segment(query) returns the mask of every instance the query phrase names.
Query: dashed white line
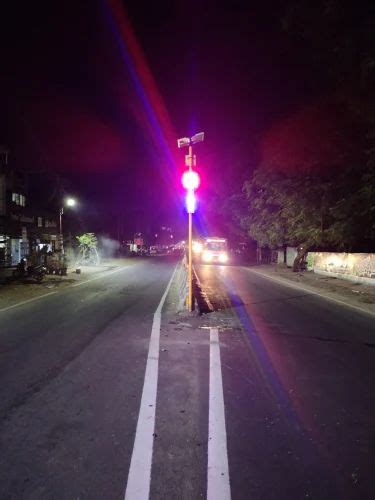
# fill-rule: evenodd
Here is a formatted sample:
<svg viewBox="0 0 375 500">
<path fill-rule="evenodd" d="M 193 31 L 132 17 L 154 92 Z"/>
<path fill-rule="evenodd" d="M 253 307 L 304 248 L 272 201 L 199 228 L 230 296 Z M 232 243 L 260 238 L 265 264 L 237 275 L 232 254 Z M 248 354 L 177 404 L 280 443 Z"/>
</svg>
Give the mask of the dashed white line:
<svg viewBox="0 0 375 500">
<path fill-rule="evenodd" d="M 160 337 L 161 311 L 176 272 L 177 265 L 156 310 L 154 315 L 149 347 L 143 388 L 135 438 L 125 494 L 125 500 L 148 500 L 150 489 L 155 421 L 156 407 Z"/>
<path fill-rule="evenodd" d="M 226 428 L 221 365 L 218 328 L 210 328 L 210 361 L 209 384 L 209 411 L 208 446 L 207 494 L 207 500 L 230 500 L 231 496 L 229 477 Z"/>
</svg>

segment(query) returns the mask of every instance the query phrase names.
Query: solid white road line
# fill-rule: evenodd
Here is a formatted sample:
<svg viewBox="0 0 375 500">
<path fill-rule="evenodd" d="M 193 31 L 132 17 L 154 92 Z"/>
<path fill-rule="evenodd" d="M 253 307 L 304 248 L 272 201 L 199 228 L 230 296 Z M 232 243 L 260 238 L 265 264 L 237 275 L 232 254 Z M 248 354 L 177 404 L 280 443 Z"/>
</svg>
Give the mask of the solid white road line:
<svg viewBox="0 0 375 500">
<path fill-rule="evenodd" d="M 125 495 L 125 500 L 146 500 L 149 498 L 153 449 L 155 422 L 159 355 L 161 312 L 170 287 L 175 275 L 177 267 L 176 266 L 166 289 L 154 314 L 144 381 L 140 407 L 132 456 L 129 470 Z"/>
<path fill-rule="evenodd" d="M 28 299 L 10 306 L 0 309 L 0 312 L 4 312 L 22 305 L 29 303 L 48 296 L 52 295 L 57 293 L 57 291 L 53 291 L 39 296 Z"/>
<path fill-rule="evenodd" d="M 102 272 L 106 274 L 103 274 L 92 279 L 77 283 L 78 284 L 71 285 L 71 287 L 77 287 L 91 282 L 96 280 L 101 279 L 112 274 L 114 274 L 119 272 L 123 270 L 128 268 L 130 266 L 124 266 L 122 267 L 108 272 L 104 271 Z"/>
<path fill-rule="evenodd" d="M 54 291 L 25 300 L 4 308 L 0 309 L 0 313 L 4 312 L 23 305 L 32 302 L 46 297 L 58 293 L 58 291 Z M 128 268 L 130 266 L 124 266 L 119 269 L 114 270 L 114 271 L 107 272 L 103 272 L 106 273 L 96 277 L 89 280 L 83 281 L 65 288 L 64 290 L 66 290 L 73 287 L 77 287 L 105 277 Z"/>
<path fill-rule="evenodd" d="M 209 418 L 208 441 L 208 460 L 207 483 L 207 500 L 230 500 L 231 496 L 230 489 L 226 429 L 221 366 L 218 328 L 210 328 L 210 362 L 209 385 Z"/>
<path fill-rule="evenodd" d="M 294 282 L 288 282 L 285 280 L 281 279 L 261 273 L 252 269 L 247 269 L 249 272 L 278 283 L 291 288 L 302 290 L 311 294 L 316 295 L 320 297 L 336 303 L 347 307 L 370 315 L 375 316 L 374 312 L 364 309 L 359 306 L 354 305 L 347 302 L 313 290 L 312 289 L 296 283 Z"/>
</svg>

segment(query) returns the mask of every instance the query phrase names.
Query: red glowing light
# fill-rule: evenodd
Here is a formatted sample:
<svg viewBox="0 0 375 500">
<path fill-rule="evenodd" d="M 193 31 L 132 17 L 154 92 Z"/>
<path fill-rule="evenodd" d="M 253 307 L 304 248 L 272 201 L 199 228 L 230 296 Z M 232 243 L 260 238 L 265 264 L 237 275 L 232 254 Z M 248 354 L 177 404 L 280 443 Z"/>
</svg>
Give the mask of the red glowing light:
<svg viewBox="0 0 375 500">
<path fill-rule="evenodd" d="M 200 178 L 197 172 L 190 170 L 189 170 L 185 172 L 184 173 L 182 177 L 182 184 L 185 189 L 190 190 L 194 190 L 198 188 L 200 184 Z"/>
</svg>

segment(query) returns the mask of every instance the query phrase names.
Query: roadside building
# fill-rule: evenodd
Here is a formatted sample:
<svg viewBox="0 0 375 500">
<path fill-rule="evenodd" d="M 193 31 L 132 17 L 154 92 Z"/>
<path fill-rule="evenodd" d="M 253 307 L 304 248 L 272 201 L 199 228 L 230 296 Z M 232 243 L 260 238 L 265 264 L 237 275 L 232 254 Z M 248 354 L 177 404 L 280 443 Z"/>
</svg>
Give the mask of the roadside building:
<svg viewBox="0 0 375 500">
<path fill-rule="evenodd" d="M 58 247 L 58 229 L 57 218 L 54 214 L 40 208 L 36 200 L 32 200 L 28 190 L 28 178 L 26 173 L 11 167 L 8 162 L 9 152 L 1 147 L 0 152 L 0 266 L 10 266 L 18 264 L 22 258 L 27 258 L 33 253 L 39 253 L 41 249 L 53 251 Z"/>
</svg>

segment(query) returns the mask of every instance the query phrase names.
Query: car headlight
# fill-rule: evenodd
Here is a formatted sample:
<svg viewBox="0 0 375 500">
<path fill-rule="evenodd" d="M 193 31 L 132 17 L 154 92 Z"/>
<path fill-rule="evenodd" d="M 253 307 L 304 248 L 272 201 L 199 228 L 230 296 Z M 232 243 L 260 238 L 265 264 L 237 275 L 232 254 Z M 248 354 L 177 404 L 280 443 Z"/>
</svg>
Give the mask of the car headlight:
<svg viewBox="0 0 375 500">
<path fill-rule="evenodd" d="M 227 253 L 224 252 L 219 254 L 219 261 L 222 263 L 226 263 L 228 261 L 228 257 Z"/>
<path fill-rule="evenodd" d="M 202 256 L 203 260 L 206 262 L 210 262 L 212 260 L 213 256 L 213 254 L 211 252 L 207 251 L 205 251 Z"/>
<path fill-rule="evenodd" d="M 194 253 L 200 253 L 202 251 L 203 245 L 199 242 L 193 242 L 193 246 L 192 249 Z"/>
</svg>

